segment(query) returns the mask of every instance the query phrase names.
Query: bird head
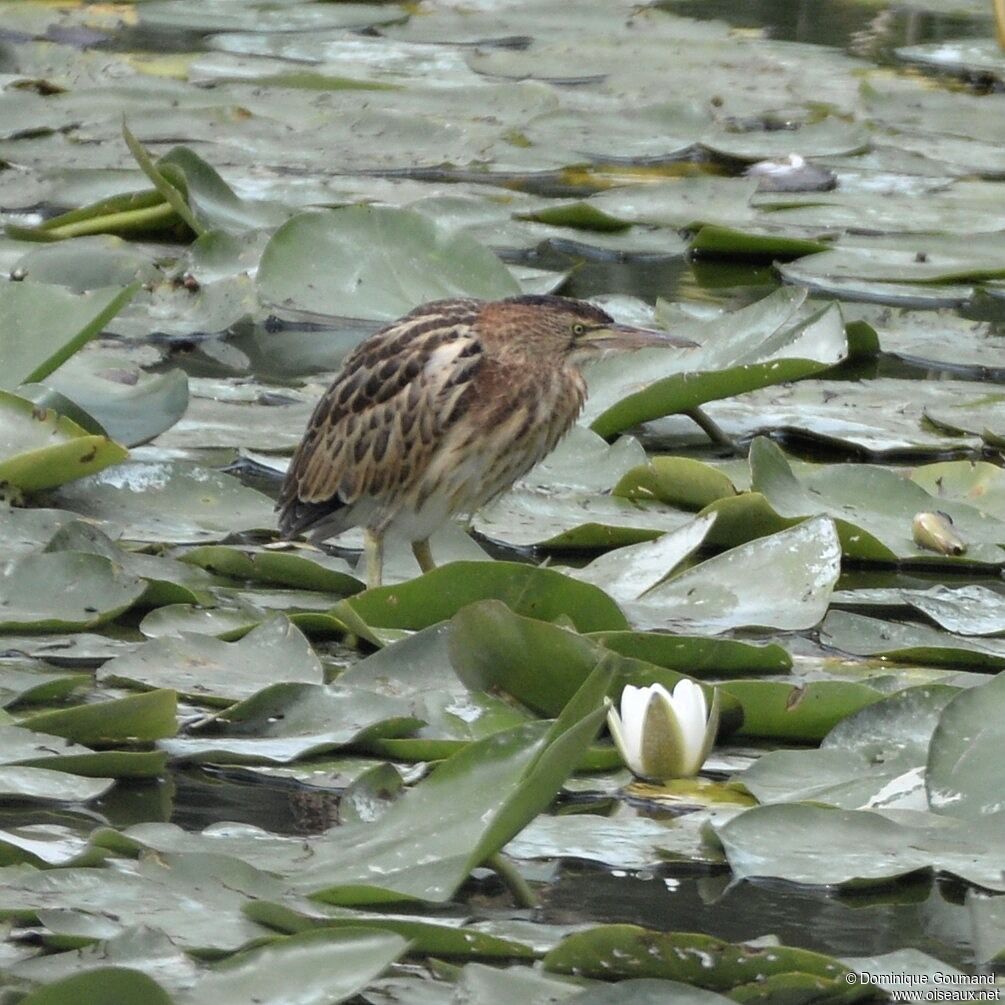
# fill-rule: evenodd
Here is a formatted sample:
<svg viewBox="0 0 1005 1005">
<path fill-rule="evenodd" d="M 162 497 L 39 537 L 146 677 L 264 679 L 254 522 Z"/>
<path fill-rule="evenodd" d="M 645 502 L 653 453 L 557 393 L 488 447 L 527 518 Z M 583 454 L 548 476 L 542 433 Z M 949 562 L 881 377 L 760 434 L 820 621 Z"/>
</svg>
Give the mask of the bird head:
<svg viewBox="0 0 1005 1005">
<path fill-rule="evenodd" d="M 484 304 L 476 325 L 480 336 L 493 348 L 504 353 L 522 353 L 530 356 L 558 358 L 576 366 L 611 351 L 626 351 L 652 347 L 673 348 L 694 348 L 697 344 L 687 339 L 665 332 L 616 323 L 612 317 L 598 307 L 585 301 L 551 295 L 524 295 Z"/>
</svg>

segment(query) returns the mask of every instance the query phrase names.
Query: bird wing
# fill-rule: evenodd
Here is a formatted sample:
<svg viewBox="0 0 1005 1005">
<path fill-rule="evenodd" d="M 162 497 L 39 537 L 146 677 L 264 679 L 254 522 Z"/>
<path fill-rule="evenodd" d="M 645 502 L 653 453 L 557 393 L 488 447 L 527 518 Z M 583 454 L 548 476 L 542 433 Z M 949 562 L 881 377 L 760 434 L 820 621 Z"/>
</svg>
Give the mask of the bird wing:
<svg viewBox="0 0 1005 1005">
<path fill-rule="evenodd" d="M 347 510 L 355 504 L 369 499 L 380 508 L 406 492 L 422 474 L 445 435 L 472 403 L 473 379 L 483 364 L 483 347 L 471 329 L 481 303 L 475 300 L 452 300 L 429 303 L 365 340 L 346 360 L 341 371 L 317 405 L 286 476 L 278 501 L 280 529 L 290 537 L 323 523 L 332 525 L 334 534 L 356 523 Z M 336 518 L 341 510 L 346 521 L 340 526 Z"/>
</svg>

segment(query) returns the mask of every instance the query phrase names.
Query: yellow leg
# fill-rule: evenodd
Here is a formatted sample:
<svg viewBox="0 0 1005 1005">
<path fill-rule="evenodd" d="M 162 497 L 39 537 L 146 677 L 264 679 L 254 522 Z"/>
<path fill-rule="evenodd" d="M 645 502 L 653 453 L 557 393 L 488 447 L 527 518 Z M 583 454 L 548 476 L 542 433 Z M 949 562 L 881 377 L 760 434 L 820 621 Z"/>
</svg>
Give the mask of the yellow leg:
<svg viewBox="0 0 1005 1005">
<path fill-rule="evenodd" d="M 382 580 L 384 543 L 382 534 L 365 529 L 364 535 L 366 562 L 366 570 L 367 588 L 380 587 Z"/>
<path fill-rule="evenodd" d="M 413 542 L 412 547 L 413 553 L 423 573 L 429 572 L 436 567 L 431 551 L 428 538 Z"/>
</svg>

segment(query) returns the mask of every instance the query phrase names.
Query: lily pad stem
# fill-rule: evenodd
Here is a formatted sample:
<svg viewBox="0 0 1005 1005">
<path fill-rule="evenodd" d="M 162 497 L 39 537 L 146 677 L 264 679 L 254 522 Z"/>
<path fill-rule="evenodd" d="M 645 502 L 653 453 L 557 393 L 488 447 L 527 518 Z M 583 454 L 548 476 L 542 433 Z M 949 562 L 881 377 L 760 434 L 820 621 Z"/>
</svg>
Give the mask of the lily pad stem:
<svg viewBox="0 0 1005 1005">
<path fill-rule="evenodd" d="M 715 444 L 728 448 L 733 453 L 739 452 L 736 442 L 704 412 L 698 407 L 683 412 L 698 425 Z"/>
<path fill-rule="evenodd" d="M 500 852 L 496 852 L 485 861 L 485 866 L 493 870 L 508 888 L 518 906 L 528 908 L 541 906 L 539 899 L 512 861 Z"/>
</svg>

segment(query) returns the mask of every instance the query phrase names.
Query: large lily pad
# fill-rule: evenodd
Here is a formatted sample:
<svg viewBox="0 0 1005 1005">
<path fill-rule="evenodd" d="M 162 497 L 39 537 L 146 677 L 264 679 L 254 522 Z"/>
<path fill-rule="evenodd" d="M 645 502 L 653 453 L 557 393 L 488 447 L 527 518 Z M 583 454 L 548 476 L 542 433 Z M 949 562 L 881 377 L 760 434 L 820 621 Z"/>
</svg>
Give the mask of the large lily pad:
<svg viewBox="0 0 1005 1005">
<path fill-rule="evenodd" d="M 0 579 L 0 630 L 65 631 L 93 628 L 113 619 L 133 605 L 145 591 L 146 584 L 135 576 L 129 575 L 102 556 L 77 552 L 57 552 L 27 555 L 8 567 Z M 53 591 L 53 583 L 63 584 L 61 590 Z"/>
<path fill-rule="evenodd" d="M 123 460 L 127 455 L 127 450 L 104 435 L 90 434 L 70 418 L 18 396 L 0 390 L 0 414 L 3 418 L 0 436 L 0 481 L 24 492 L 39 492 L 91 474 Z"/>
<path fill-rule="evenodd" d="M 241 530 L 270 528 L 274 526 L 273 504 L 265 495 L 244 486 L 231 476 L 194 465 L 179 462 L 157 463 L 130 462 L 122 464 L 62 489 L 56 497 L 58 504 L 95 519 L 108 520 L 125 528 L 125 538 L 138 541 L 190 543 L 219 540 Z"/>
<path fill-rule="evenodd" d="M 259 289 L 263 297 L 274 304 L 304 308 L 333 315 L 390 320 L 429 300 L 452 296 L 478 296 L 491 299 L 520 293 L 519 286 L 496 256 L 469 237 L 446 234 L 421 214 L 383 207 L 359 206 L 325 213 L 307 213 L 296 216 L 278 229 L 263 254 L 258 274 Z"/>
<path fill-rule="evenodd" d="M 816 517 L 787 530 L 745 544 L 703 562 L 658 585 L 627 606 L 633 622 L 640 627 L 670 627 L 717 632 L 740 626 L 768 626 L 792 630 L 810 628 L 823 618 L 840 571 L 840 546 L 834 524 L 829 518 Z"/>
<path fill-rule="evenodd" d="M 5 333 L 5 362 L 0 388 L 10 390 L 22 383 L 42 380 L 102 329 L 136 293 L 138 284 L 121 288 L 110 288 L 77 295 L 63 288 L 24 281 L 19 283 L 4 283 L 0 288 L 0 327 Z"/>
<path fill-rule="evenodd" d="M 706 323 L 675 327 L 675 333 L 694 339 L 702 348 L 695 350 L 645 350 L 630 357 L 597 363 L 590 370 L 590 398 L 585 412 L 594 430 L 606 437 L 641 422 L 692 409 L 704 403 L 765 386 L 817 374 L 845 358 L 848 348 L 843 322 L 835 307 L 819 311 L 806 321 L 798 321 L 798 311 L 805 298 L 805 293 L 781 290 L 740 311 Z"/>
<path fill-rule="evenodd" d="M 254 629 L 237 642 L 228 643 L 203 635 L 193 635 L 152 639 L 133 652 L 109 661 L 98 671 L 97 680 L 111 683 L 152 688 L 170 688 L 204 703 L 226 705 L 248 697 L 270 684 L 281 681 L 323 684 L 323 672 L 320 662 L 301 632 L 280 614 Z"/>
<path fill-rule="evenodd" d="M 442 764 L 436 771 L 396 802 L 375 824 L 347 825 L 336 830 L 320 855 L 298 875 L 295 886 L 327 902 L 347 904 L 418 898 L 439 903 L 449 898 L 471 870 L 495 853 L 551 802 L 562 783 L 582 758 L 604 716 L 603 697 L 610 685 L 611 670 L 600 668 L 588 678 L 551 727 L 539 722 L 520 726 L 474 742 Z"/>
<path fill-rule="evenodd" d="M 496 599 L 508 604 L 517 613 L 547 621 L 566 615 L 582 631 L 618 630 L 628 627 L 625 617 L 615 603 L 595 586 L 577 581 L 552 570 L 507 562 L 456 562 L 404 584 L 368 590 L 337 605 L 332 613 L 344 619 L 353 618 L 364 626 L 417 630 L 447 619 L 468 604 L 485 599 Z"/>
<path fill-rule="evenodd" d="M 944 709 L 934 733 L 929 751 L 926 781 L 930 803 L 936 811 L 965 820 L 1005 819 L 1005 808 L 1000 787 L 995 780 L 999 754 L 1005 741 L 1005 717 L 1001 714 L 1005 697 L 1005 676 L 999 675 L 986 684 L 961 692 Z"/>
<path fill-rule="evenodd" d="M 770 877 L 801 883 L 854 887 L 885 884 L 920 871 L 940 870 L 996 891 L 1005 890 L 1002 869 L 1004 855 L 1000 840 L 1001 817 L 963 821 L 929 813 L 906 811 L 843 810 L 800 803 L 755 807 L 734 817 L 715 830 L 737 878 Z"/>
</svg>

